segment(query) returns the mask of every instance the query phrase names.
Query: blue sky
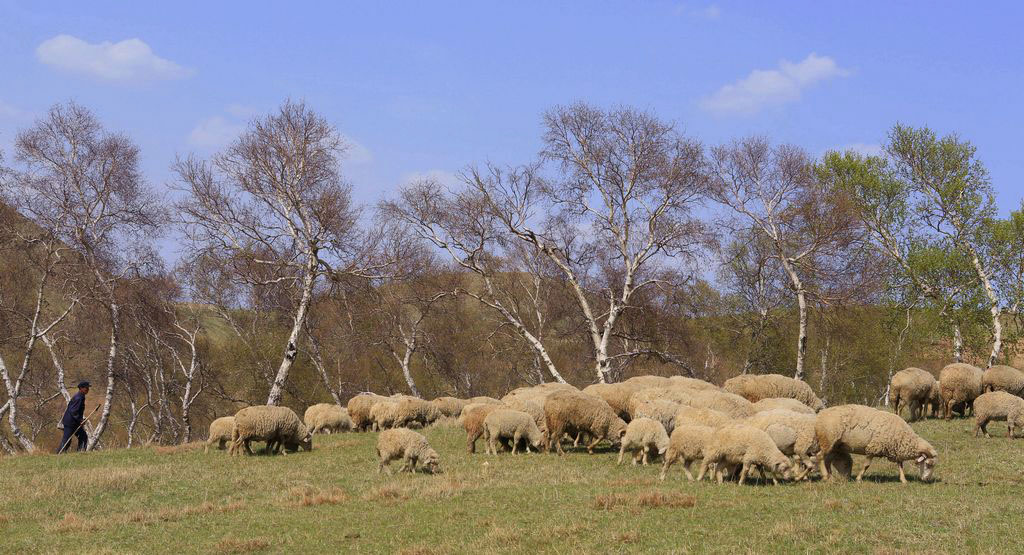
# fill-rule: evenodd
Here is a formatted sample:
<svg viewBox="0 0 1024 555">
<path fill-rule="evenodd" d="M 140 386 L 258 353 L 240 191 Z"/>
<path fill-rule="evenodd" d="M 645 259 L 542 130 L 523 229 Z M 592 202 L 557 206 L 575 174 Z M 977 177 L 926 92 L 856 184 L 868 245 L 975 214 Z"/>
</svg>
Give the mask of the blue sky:
<svg viewBox="0 0 1024 555">
<path fill-rule="evenodd" d="M 553 105 L 581 100 L 604 106 L 627 104 L 657 112 L 709 145 L 755 133 L 802 146 L 817 155 L 830 148 L 875 149 L 894 122 L 931 126 L 941 133 L 955 131 L 974 142 L 991 172 L 1002 212 L 1018 206 L 1024 190 L 1024 165 L 1018 135 L 1024 129 L 1022 3 L 1016 2 L 505 2 L 320 2 L 12 2 L 0 0 L 0 147 L 8 151 L 16 130 L 28 125 L 52 103 L 72 99 L 92 108 L 109 127 L 129 134 L 141 145 L 147 178 L 157 187 L 165 187 L 175 154 L 209 154 L 236 135 L 249 117 L 273 109 L 285 98 L 303 99 L 328 117 L 354 145 L 345 167 L 358 200 L 371 204 L 411 177 L 432 174 L 444 179 L 472 162 L 518 163 L 530 160 L 539 149 L 540 113 Z"/>
</svg>

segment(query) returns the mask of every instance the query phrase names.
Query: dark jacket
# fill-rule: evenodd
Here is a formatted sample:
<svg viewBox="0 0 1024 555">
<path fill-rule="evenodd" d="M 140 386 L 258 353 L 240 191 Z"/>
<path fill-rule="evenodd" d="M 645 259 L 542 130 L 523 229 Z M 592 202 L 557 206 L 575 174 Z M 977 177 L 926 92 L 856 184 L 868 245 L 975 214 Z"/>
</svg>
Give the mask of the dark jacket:
<svg viewBox="0 0 1024 555">
<path fill-rule="evenodd" d="M 81 391 L 74 395 L 69 403 L 61 421 L 65 428 L 70 427 L 74 428 L 80 425 L 84 417 L 85 401 L 85 396 Z"/>
</svg>

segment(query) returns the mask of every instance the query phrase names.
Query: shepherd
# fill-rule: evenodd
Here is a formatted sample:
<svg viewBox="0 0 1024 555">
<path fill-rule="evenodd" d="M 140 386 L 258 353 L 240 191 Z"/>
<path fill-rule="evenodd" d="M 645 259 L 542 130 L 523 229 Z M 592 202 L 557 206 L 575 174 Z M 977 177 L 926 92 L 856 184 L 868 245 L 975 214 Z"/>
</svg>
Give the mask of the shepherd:
<svg viewBox="0 0 1024 555">
<path fill-rule="evenodd" d="M 65 452 L 69 446 L 72 436 L 77 437 L 77 451 L 84 451 L 88 443 L 88 435 L 83 428 L 85 400 L 90 388 L 90 382 L 83 381 L 78 384 L 78 392 L 70 400 L 61 421 L 63 429 L 63 436 L 57 450 L 57 455 Z"/>
</svg>

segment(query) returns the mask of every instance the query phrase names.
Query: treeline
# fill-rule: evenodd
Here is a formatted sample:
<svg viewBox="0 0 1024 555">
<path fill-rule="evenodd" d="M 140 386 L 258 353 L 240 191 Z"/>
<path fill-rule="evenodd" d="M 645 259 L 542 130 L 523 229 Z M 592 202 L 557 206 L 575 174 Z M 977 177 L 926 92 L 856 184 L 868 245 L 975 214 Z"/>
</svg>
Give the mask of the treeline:
<svg viewBox="0 0 1024 555">
<path fill-rule="evenodd" d="M 969 141 L 897 124 L 879 156 L 832 152 L 818 159 L 800 148 L 756 136 L 709 148 L 655 115 L 629 108 L 604 110 L 583 104 L 556 107 L 542 115 L 542 151 L 519 166 L 472 165 L 461 171 L 457 187 L 427 179 L 405 184 L 374 207 L 354 204 L 342 168 L 347 145 L 334 127 L 304 103 L 287 102 L 271 114 L 255 119 L 231 145 L 209 159 L 188 155 L 173 161 L 171 190 L 152 185 L 139 169 L 139 149 L 128 136 L 107 130 L 88 109 L 73 103 L 58 105 L 16 137 L 14 149 L 0 160 L 0 249 L 0 368 L 4 388 L 0 450 L 10 453 L 51 446 L 72 383 L 89 378 L 99 410 L 89 425 L 90 447 L 191 441 L 214 418 L 250 404 L 287 404 L 297 409 L 328 399 L 343 403 L 358 391 L 405 392 L 423 396 L 496 394 L 526 383 L 563 380 L 579 386 L 644 373 L 688 375 L 719 382 L 735 374 L 777 372 L 805 379 L 828 401 L 886 402 L 889 376 L 909 364 L 933 370 L 956 359 L 987 365 L 1013 360 L 1021 331 L 1019 307 L 1024 294 L 1024 207 L 1000 219 L 988 174 Z M 155 244 L 179 239 L 180 259 L 165 261 Z"/>
</svg>

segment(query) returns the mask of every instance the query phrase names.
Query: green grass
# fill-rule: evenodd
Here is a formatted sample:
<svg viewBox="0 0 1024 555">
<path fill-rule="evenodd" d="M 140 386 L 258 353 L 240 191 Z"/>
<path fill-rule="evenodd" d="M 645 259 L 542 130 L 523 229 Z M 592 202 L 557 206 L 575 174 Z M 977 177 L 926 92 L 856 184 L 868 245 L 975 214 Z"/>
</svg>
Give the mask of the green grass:
<svg viewBox="0 0 1024 555">
<path fill-rule="evenodd" d="M 677 464 L 665 482 L 657 481 L 658 467 L 615 466 L 616 453 L 552 455 L 467 455 L 461 430 L 450 426 L 433 427 L 425 433 L 443 458 L 444 474 L 380 475 L 375 473 L 374 433 L 317 436 L 313 453 L 230 458 L 223 451 L 205 455 L 195 448 L 142 448 L 80 455 L 7 457 L 0 460 L 0 552 L 73 551 L 156 553 L 177 552 L 327 551 L 433 553 L 460 552 L 755 551 L 952 552 L 1005 551 L 1015 544 L 1024 510 L 1022 451 L 1024 442 L 1007 440 L 1001 424 L 989 426 L 993 439 L 973 439 L 969 420 L 923 422 L 914 427 L 940 451 L 935 483 L 912 482 L 901 486 L 893 464 L 877 460 L 862 483 L 807 483 L 779 485 L 689 484 Z"/>
</svg>

